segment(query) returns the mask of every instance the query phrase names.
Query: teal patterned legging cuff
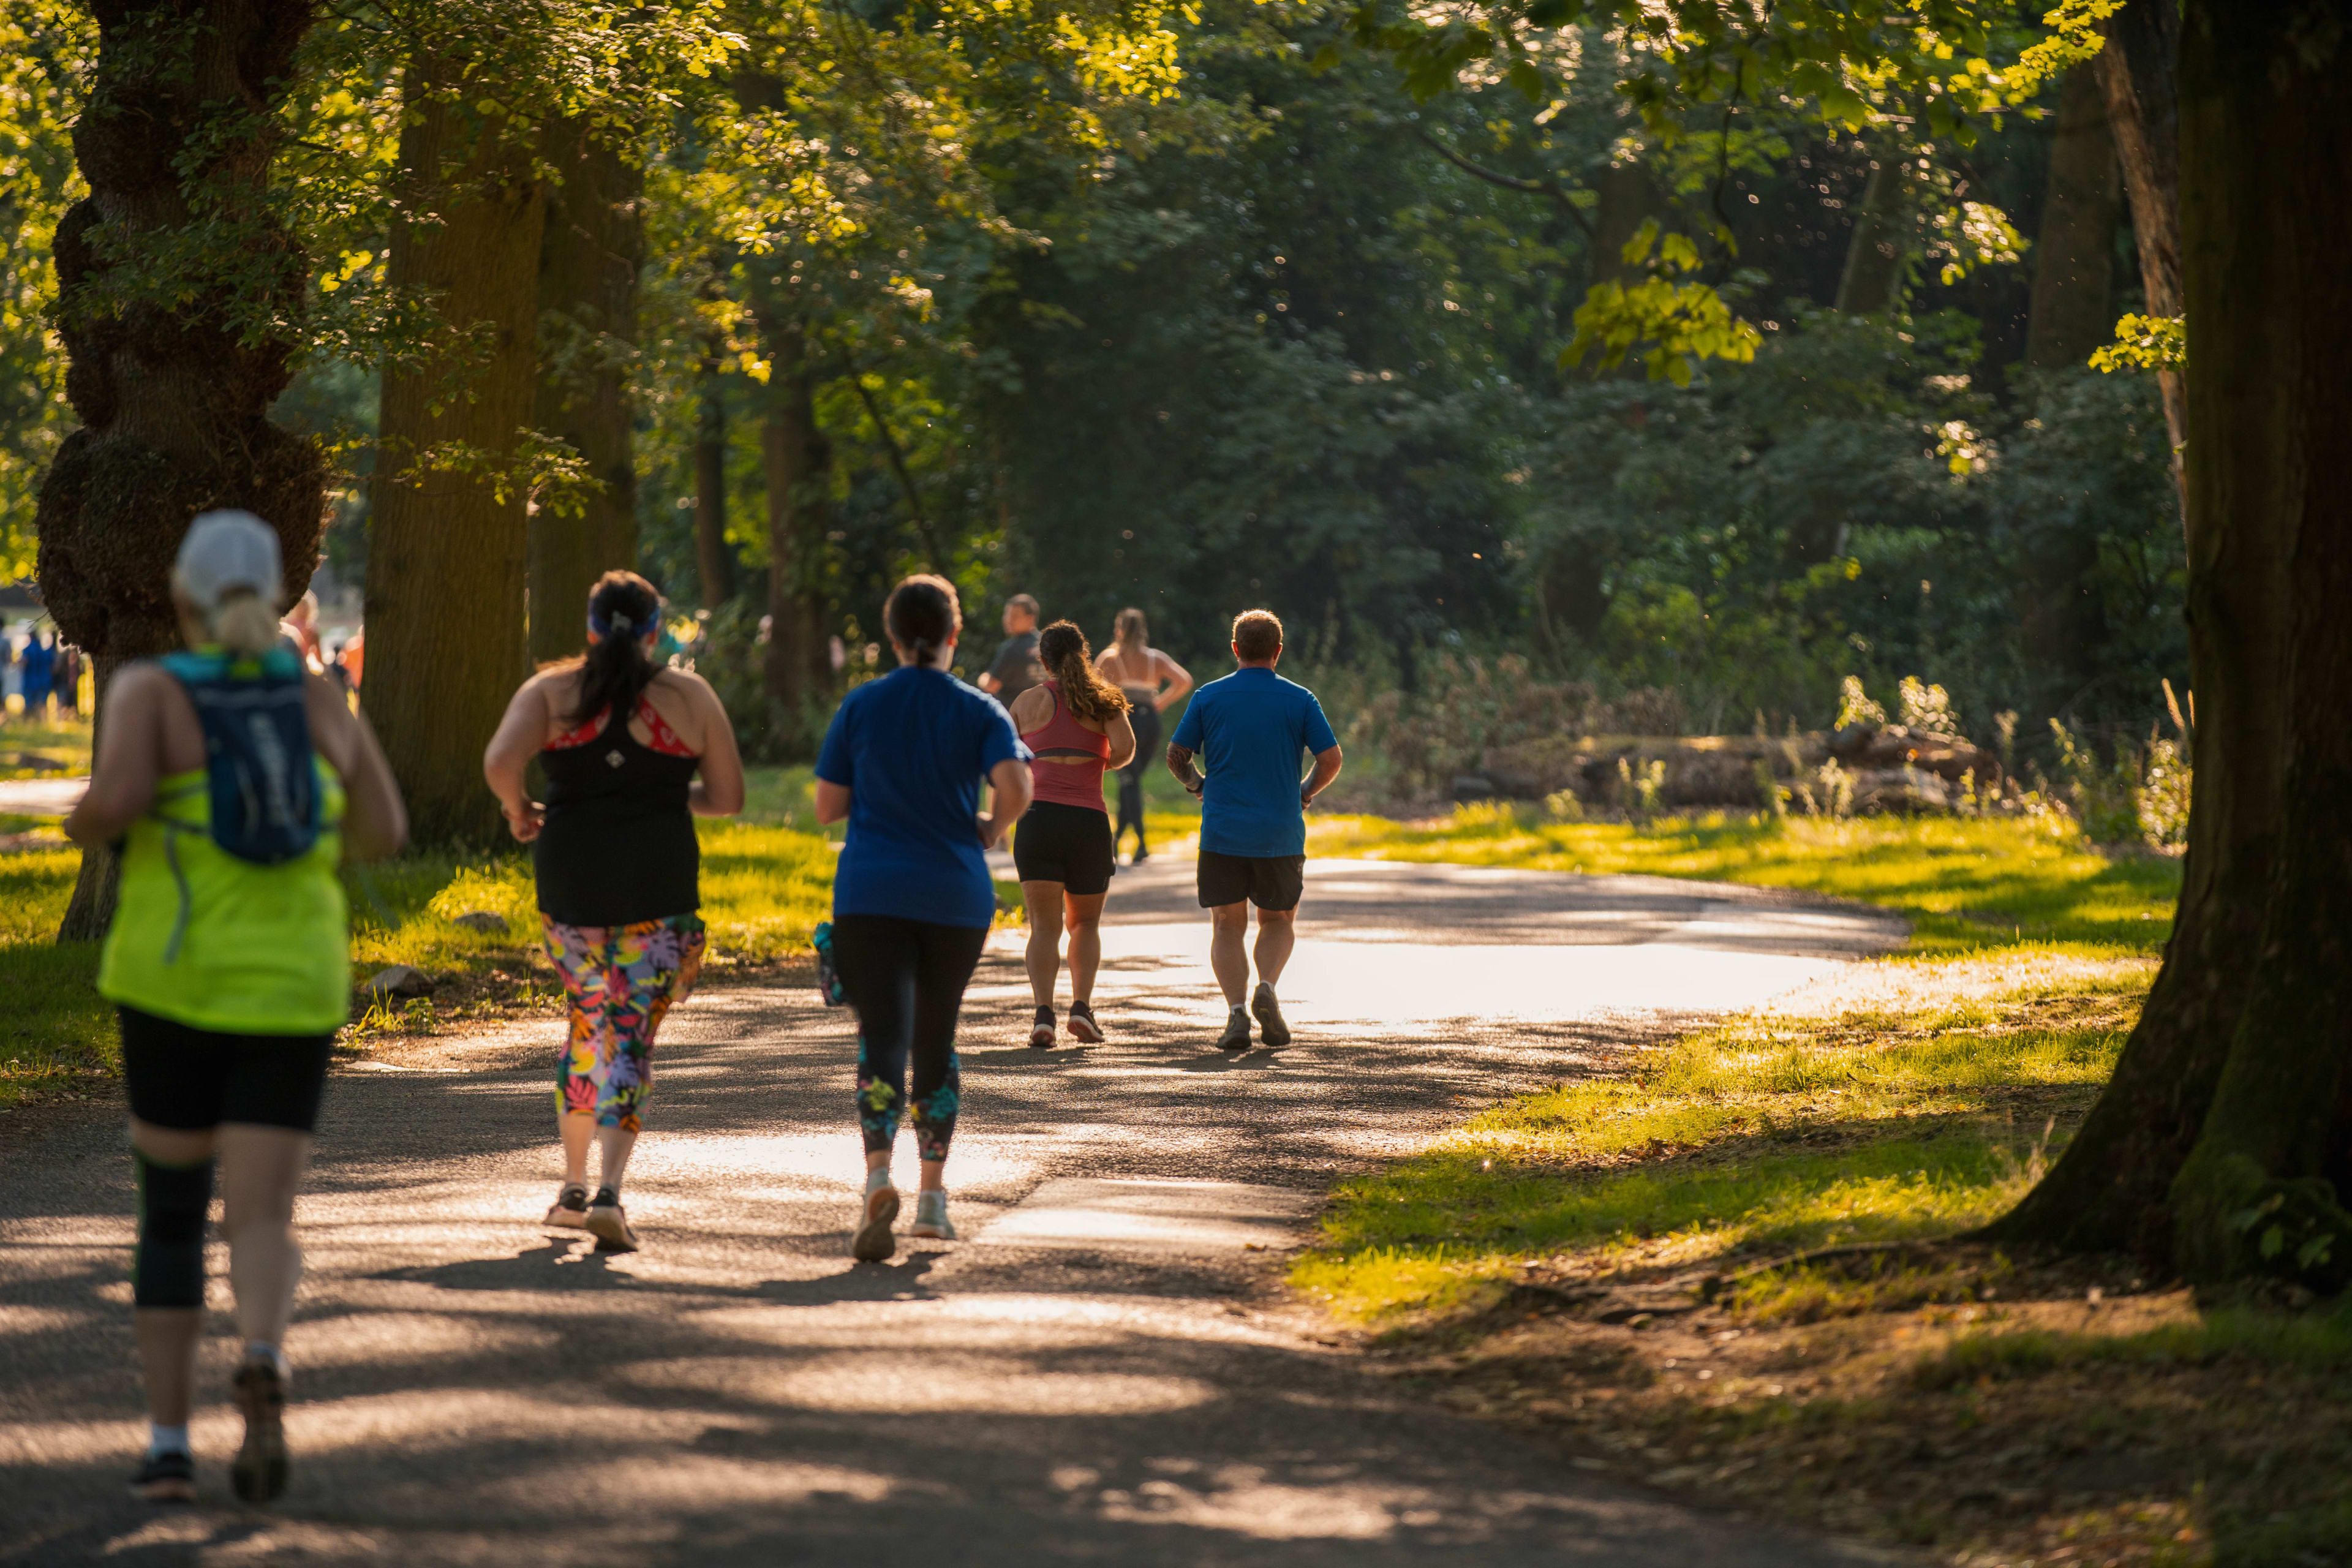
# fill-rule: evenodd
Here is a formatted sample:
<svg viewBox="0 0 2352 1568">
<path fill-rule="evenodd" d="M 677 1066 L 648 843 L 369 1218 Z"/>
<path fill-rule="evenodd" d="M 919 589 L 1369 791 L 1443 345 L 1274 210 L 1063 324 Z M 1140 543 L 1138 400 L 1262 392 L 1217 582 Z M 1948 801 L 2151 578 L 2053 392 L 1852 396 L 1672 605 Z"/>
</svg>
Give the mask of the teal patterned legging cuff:
<svg viewBox="0 0 2352 1568">
<path fill-rule="evenodd" d="M 656 1030 L 670 1007 L 686 999 L 693 985 L 706 946 L 705 928 L 697 915 L 688 913 L 662 920 L 612 927 L 575 927 L 541 916 L 546 949 L 565 983 L 570 1000 L 570 1035 L 558 1067 L 556 1092 L 559 1113 L 593 1115 L 598 1125 L 635 1132 L 652 1084 L 650 1056 Z"/>
<path fill-rule="evenodd" d="M 836 967 L 860 1025 L 856 1080 L 856 1110 L 865 1147 L 871 1153 L 891 1149 L 903 1111 L 911 1104 L 919 1157 L 926 1162 L 945 1160 L 961 1107 L 961 1079 L 954 1042 L 962 994 L 983 947 L 987 931 L 882 916 L 836 915 L 833 936 Z"/>
</svg>

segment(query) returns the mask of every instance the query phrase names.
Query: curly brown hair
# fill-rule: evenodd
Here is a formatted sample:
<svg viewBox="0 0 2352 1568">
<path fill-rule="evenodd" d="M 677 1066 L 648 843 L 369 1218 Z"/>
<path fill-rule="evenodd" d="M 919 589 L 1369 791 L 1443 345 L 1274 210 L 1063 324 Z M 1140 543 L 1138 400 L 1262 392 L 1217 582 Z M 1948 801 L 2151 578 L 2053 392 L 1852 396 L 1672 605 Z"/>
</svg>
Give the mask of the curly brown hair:
<svg viewBox="0 0 2352 1568">
<path fill-rule="evenodd" d="M 1129 701 L 1119 689 L 1105 680 L 1093 663 L 1091 649 L 1080 627 L 1067 620 L 1059 620 L 1045 627 L 1040 636 L 1037 650 L 1038 659 L 1059 689 L 1062 700 L 1078 719 L 1103 723 L 1129 710 Z"/>
</svg>

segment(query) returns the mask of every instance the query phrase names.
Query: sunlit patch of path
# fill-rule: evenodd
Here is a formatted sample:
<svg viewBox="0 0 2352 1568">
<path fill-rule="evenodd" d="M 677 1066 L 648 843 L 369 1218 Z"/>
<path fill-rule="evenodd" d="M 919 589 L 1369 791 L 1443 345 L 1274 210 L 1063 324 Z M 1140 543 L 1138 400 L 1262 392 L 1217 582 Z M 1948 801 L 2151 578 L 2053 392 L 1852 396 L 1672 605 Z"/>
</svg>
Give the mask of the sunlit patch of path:
<svg viewBox="0 0 2352 1568">
<path fill-rule="evenodd" d="M 1028 992 L 1002 937 L 975 983 L 963 1038 L 967 1120 L 952 1166 L 961 1245 L 914 1244 L 885 1266 L 845 1259 L 857 1157 L 849 1121 L 849 1030 L 803 989 L 712 989 L 674 1016 L 663 1037 L 652 1124 L 631 1169 L 631 1206 L 647 1249 L 612 1258 L 533 1223 L 553 1191 L 548 1026 L 503 1029 L 428 1060 L 387 1059 L 336 1076 L 302 1222 L 311 1266 L 295 1330 L 297 1485 L 272 1516 L 217 1506 L 152 1519 L 121 1500 L 120 1483 L 141 1435 L 126 1310 L 130 1191 L 116 1121 L 82 1107 L 19 1121 L 0 1183 L 0 1457 L 12 1498 L 0 1562 L 657 1564 L 1403 1563 L 1816 1564 L 1862 1556 L 1696 1513 L 1577 1470 L 1507 1432 L 1448 1416 L 1360 1374 L 1278 1285 L 1280 1263 L 1334 1177 L 1407 1148 L 1507 1091 L 1612 1065 L 1630 1041 L 1690 1016 L 1757 1002 L 1901 940 L 1901 925 L 1866 912 L 1733 888 L 1364 862 L 1317 866 L 1286 996 L 1297 1043 L 1224 1058 L 1207 1044 L 1220 1016 L 1188 866 L 1160 860 L 1115 884 L 1098 1007 L 1112 1037 L 1099 1048 L 1025 1049 Z M 216 1399 L 196 1420 L 207 1497 L 223 1500 L 233 1420 Z M 230 1342 L 216 1339 L 206 1387 L 222 1389 Z"/>
</svg>

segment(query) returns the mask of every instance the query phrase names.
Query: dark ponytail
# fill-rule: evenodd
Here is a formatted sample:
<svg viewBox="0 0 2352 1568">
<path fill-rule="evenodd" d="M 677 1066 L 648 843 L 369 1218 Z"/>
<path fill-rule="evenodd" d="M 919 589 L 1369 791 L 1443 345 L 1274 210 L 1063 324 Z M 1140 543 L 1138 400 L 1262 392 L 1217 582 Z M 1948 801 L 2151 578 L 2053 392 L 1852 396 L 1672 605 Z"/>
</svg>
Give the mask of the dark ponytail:
<svg viewBox="0 0 2352 1568">
<path fill-rule="evenodd" d="M 568 722 L 584 724 L 608 710 L 624 721 L 634 713 L 640 698 L 657 672 L 647 658 L 641 640 L 650 632 L 658 632 L 661 600 L 649 583 L 633 572 L 612 571 L 598 579 L 588 600 L 588 625 L 600 639 L 591 644 L 579 666 L 580 684 L 575 708 Z"/>
<path fill-rule="evenodd" d="M 886 602 L 884 618 L 887 632 L 894 643 L 907 649 L 916 666 L 936 668 L 942 649 L 959 636 L 961 624 L 960 604 L 954 585 L 942 577 L 920 574 L 899 582 Z"/>
</svg>

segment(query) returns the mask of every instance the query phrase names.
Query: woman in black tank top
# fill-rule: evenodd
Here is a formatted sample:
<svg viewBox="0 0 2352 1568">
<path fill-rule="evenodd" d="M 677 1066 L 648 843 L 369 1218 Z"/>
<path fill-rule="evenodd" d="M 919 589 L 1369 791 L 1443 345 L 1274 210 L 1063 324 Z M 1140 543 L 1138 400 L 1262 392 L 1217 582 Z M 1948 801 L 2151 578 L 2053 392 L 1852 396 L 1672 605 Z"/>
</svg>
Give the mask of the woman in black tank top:
<svg viewBox="0 0 2352 1568">
<path fill-rule="evenodd" d="M 485 771 L 516 839 L 531 844 L 544 942 L 571 996 L 570 1029 L 555 1083 L 566 1176 L 545 1223 L 593 1233 L 600 1250 L 635 1250 L 639 1241 L 618 1198 L 621 1180 L 652 1084 L 650 1052 L 662 1016 L 690 992 L 704 950 L 695 816 L 729 816 L 740 809 L 744 784 L 730 724 L 714 691 L 695 674 L 655 668 L 649 656 L 659 633 L 659 596 L 635 574 L 610 572 L 590 596 L 588 654 L 542 669 L 520 689 L 485 756 Z M 527 799 L 523 769 L 536 754 L 549 780 L 545 803 Z M 601 1151 L 599 1186 L 590 1199 L 585 1157 L 592 1137 Z"/>
</svg>

